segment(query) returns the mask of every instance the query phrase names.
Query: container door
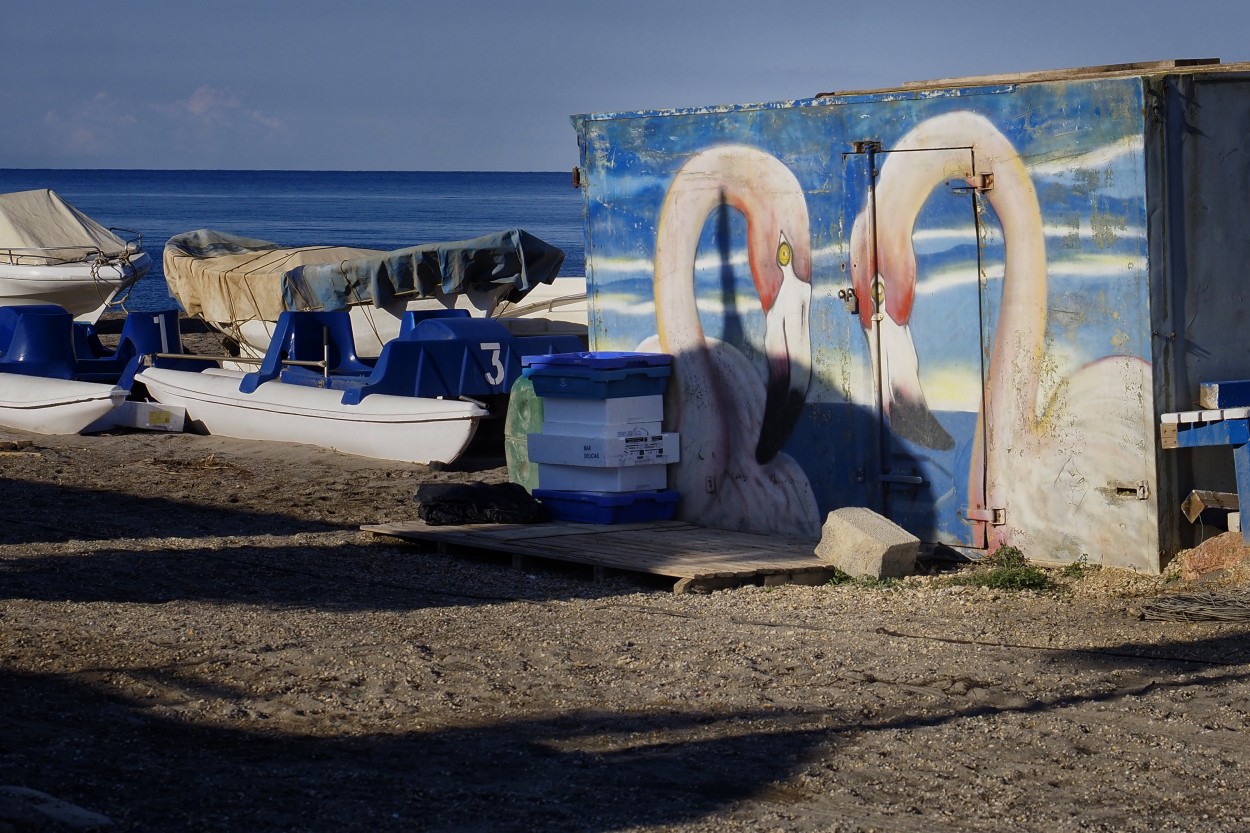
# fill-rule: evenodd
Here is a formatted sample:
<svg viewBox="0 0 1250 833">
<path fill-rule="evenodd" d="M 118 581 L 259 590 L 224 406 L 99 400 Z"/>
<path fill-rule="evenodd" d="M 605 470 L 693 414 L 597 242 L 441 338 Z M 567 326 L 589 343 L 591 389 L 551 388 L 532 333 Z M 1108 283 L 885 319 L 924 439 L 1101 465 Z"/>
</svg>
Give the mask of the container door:
<svg viewBox="0 0 1250 833">
<path fill-rule="evenodd" d="M 969 489 L 973 455 L 984 455 L 979 423 L 984 386 L 983 280 L 976 166 L 971 148 L 948 148 L 893 150 L 863 142 L 847 159 L 848 191 L 858 208 L 852 237 L 851 268 L 855 298 L 872 365 L 879 466 L 867 478 L 875 481 L 880 512 L 926 542 L 969 547 L 985 547 L 984 512 L 969 503 L 969 495 L 983 495 L 983 488 Z"/>
</svg>

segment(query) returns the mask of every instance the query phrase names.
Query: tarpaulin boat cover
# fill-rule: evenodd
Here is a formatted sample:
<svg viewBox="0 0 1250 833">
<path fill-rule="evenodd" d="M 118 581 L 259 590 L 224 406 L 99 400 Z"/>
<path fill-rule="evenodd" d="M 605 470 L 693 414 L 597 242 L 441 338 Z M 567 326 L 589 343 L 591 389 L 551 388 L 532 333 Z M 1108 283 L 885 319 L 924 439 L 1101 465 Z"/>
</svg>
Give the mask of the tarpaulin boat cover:
<svg viewBox="0 0 1250 833">
<path fill-rule="evenodd" d="M 23 265 L 44 265 L 93 260 L 101 255 L 114 259 L 136 250 L 125 241 L 68 203 L 48 188 L 0 195 L 0 260 Z"/>
<path fill-rule="evenodd" d="M 387 305 L 393 301 L 454 295 L 472 289 L 499 289 L 504 300 L 519 300 L 534 286 L 554 280 L 564 260 L 563 251 L 518 228 L 461 241 L 428 244 L 389 251 L 321 246 L 294 248 L 206 229 L 177 235 L 166 243 L 163 260 L 168 285 L 187 313 L 213 321 L 276 320 L 282 310 L 341 309 L 353 304 Z"/>
</svg>

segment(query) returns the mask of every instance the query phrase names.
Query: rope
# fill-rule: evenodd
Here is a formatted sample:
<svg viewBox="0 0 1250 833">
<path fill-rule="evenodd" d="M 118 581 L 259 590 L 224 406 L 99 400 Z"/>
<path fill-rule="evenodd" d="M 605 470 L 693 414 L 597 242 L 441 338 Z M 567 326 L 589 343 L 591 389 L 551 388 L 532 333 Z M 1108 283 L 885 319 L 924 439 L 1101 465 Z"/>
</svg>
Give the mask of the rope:
<svg viewBox="0 0 1250 833">
<path fill-rule="evenodd" d="M 91 261 L 90 272 L 93 283 L 97 290 L 97 298 L 104 304 L 115 289 L 100 274 L 101 267 L 114 266 L 118 271 L 118 284 L 125 278 L 125 271 L 129 263 L 129 248 L 127 247 L 120 256 L 110 256 L 101 251 L 97 251 L 95 258 Z"/>
</svg>

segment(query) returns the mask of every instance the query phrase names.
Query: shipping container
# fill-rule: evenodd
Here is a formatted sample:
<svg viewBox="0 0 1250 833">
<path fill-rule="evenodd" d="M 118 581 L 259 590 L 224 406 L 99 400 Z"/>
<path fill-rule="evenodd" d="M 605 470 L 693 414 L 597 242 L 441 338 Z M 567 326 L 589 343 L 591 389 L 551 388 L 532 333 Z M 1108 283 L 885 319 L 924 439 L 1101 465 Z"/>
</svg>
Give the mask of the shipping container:
<svg viewBox="0 0 1250 833">
<path fill-rule="evenodd" d="M 910 84 L 895 89 L 830 93 L 775 103 L 576 116 L 585 224 L 592 350 L 665 352 L 675 357 L 665 401 L 664 430 L 681 433 L 680 463 L 670 466 L 669 486 L 681 493 L 678 517 L 715 527 L 819 538 L 826 513 L 842 506 L 870 506 L 927 542 L 977 552 L 1012 544 L 1036 561 L 1117 565 L 1153 572 L 1202 533 L 1181 516 L 1180 503 L 1192 489 L 1235 489 L 1228 449 L 1162 450 L 1159 415 L 1196 405 L 1200 382 L 1250 377 L 1250 322 L 1245 321 L 1250 236 L 1250 65 L 1176 61 Z"/>
</svg>

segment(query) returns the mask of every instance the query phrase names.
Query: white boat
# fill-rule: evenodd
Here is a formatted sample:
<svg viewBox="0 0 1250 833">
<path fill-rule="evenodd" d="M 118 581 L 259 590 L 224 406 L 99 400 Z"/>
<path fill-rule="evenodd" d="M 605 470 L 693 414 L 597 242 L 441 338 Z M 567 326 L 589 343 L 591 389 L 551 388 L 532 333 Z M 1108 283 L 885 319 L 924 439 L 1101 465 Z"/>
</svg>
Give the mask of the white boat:
<svg viewBox="0 0 1250 833">
<path fill-rule="evenodd" d="M 519 365 L 519 357 L 504 356 L 506 344 L 480 345 L 481 338 L 449 341 L 435 319 L 421 326 L 410 313 L 406 337 L 388 342 L 376 360 L 356 355 L 347 311 L 328 311 L 285 311 L 279 317 L 272 342 L 258 369 L 249 373 L 222 367 L 190 368 L 181 356 L 171 357 L 184 365 L 177 368 L 159 366 L 165 356 L 157 356 L 157 365 L 138 373 L 135 379 L 158 404 L 183 408 L 191 428 L 208 433 L 245 439 L 292 442 L 323 447 L 358 456 L 417 463 L 452 462 L 469 446 L 480 420 L 489 415 L 485 407 L 462 388 L 448 385 L 449 371 L 439 360 L 449 355 L 458 368 L 473 365 L 471 390 L 495 391 L 503 388 L 480 388 L 483 367 Z M 475 330 L 496 324 L 484 320 L 455 316 Z M 420 336 L 432 330 L 436 344 L 430 345 Z"/>
<path fill-rule="evenodd" d="M 587 284 L 584 276 L 557 276 L 550 283 L 537 285 L 518 301 L 506 300 L 495 307 L 489 315 L 516 336 L 576 334 L 584 339 L 588 333 L 588 307 Z"/>
<path fill-rule="evenodd" d="M 486 409 L 468 401 L 376 394 L 364 397 L 358 404 L 343 405 L 343 391 L 286 383 L 276 379 L 261 383 L 252 394 L 239 391 L 244 373 L 226 370 L 192 372 L 152 367 L 142 371 L 135 377 L 158 403 L 185 407 L 187 420 L 207 433 L 245 439 L 292 442 L 317 446 L 364 457 L 417 463 L 452 462 L 466 450 Z"/>
<path fill-rule="evenodd" d="M 181 349 L 176 310 L 129 314 L 113 349 L 103 346 L 92 324 L 74 321 L 70 312 L 56 305 L 0 305 L 0 425 L 43 434 L 69 434 L 113 428 L 116 411 L 129 395 L 134 375 L 145 356 L 158 353 L 179 357 Z M 190 366 L 183 360 L 170 357 L 170 363 L 180 367 Z"/>
<path fill-rule="evenodd" d="M 0 372 L 0 425 L 41 434 L 77 434 L 114 411 L 128 396 L 128 389 L 114 385 Z"/>
<path fill-rule="evenodd" d="M 200 317 L 235 343 L 241 356 L 259 359 L 268 348 L 277 319 L 283 311 L 348 309 L 358 356 L 377 357 L 383 345 L 397 337 L 404 312 L 445 308 L 465 309 L 474 317 L 502 316 L 500 322 L 519 335 L 586 333 L 586 279 L 557 277 L 564 253 L 518 228 L 472 239 L 385 251 L 336 246 L 289 247 L 203 228 L 174 236 L 165 245 L 162 265 L 170 291 L 189 315 Z"/>
<path fill-rule="evenodd" d="M 140 236 L 131 232 L 132 239 L 124 239 L 75 208 L 50 189 L 41 189 L 0 195 L 0 305 L 56 304 L 82 320 L 94 321 L 115 297 L 149 271 L 152 258 L 142 249 Z"/>
</svg>

